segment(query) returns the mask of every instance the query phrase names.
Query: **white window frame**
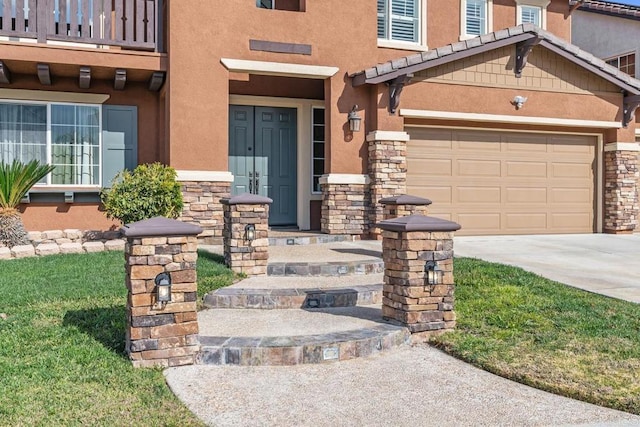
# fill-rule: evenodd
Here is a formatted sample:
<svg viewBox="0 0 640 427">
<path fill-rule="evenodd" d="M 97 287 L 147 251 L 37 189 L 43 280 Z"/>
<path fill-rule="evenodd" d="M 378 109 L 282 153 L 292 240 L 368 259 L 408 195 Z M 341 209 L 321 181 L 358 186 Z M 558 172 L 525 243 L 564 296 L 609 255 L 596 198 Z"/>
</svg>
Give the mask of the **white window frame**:
<svg viewBox="0 0 640 427">
<path fill-rule="evenodd" d="M 98 109 L 98 157 L 98 171 L 97 184 L 51 184 L 52 177 L 51 173 L 47 174 L 46 179 L 46 184 L 40 183 L 34 185 L 34 188 L 94 188 L 98 189 L 102 187 L 103 158 L 102 147 L 103 142 L 102 139 L 103 120 L 102 113 L 102 104 L 49 101 L 42 101 L 7 99 L 2 99 L 1 103 L 24 105 L 32 105 L 45 106 L 47 111 L 46 116 L 46 160 L 47 164 L 52 164 L 52 135 L 51 130 L 52 120 L 51 107 L 54 105 L 62 105 L 94 107 Z"/>
<path fill-rule="evenodd" d="M 427 0 L 417 0 L 418 32 L 417 36 L 418 42 L 411 42 L 388 39 L 389 38 L 378 38 L 377 43 L 378 47 L 385 48 L 419 51 L 427 51 L 428 47 L 426 42 L 427 26 L 426 20 L 427 12 Z M 388 22 L 390 18 L 390 13 L 388 9 L 385 14 Z M 387 0 L 389 3 L 389 8 L 391 0 Z M 386 24 L 390 25 L 389 22 Z"/>
<path fill-rule="evenodd" d="M 608 64 L 614 67 L 621 71 L 627 73 L 624 71 L 620 68 L 620 60 L 622 57 L 626 57 L 631 55 L 635 55 L 634 62 L 634 70 L 636 76 L 640 76 L 638 64 L 639 52 L 635 51 L 630 51 L 616 55 L 603 59 L 605 63 L 616 60 L 618 65 Z M 638 77 L 630 76 L 636 78 Z"/>
<path fill-rule="evenodd" d="M 327 169 L 326 154 L 327 129 L 326 120 L 326 108 L 323 106 L 311 106 L 311 133 L 310 137 L 311 145 L 311 163 L 310 167 L 311 183 L 311 194 L 317 195 L 318 194 L 322 194 L 322 190 L 316 190 L 314 187 L 314 177 L 318 175 L 314 175 L 314 164 L 316 159 L 315 154 L 315 142 L 321 142 L 314 139 L 314 129 L 316 125 L 314 120 L 314 116 L 315 110 L 322 110 L 325 114 L 324 125 L 324 139 L 323 143 L 325 147 L 325 153 L 322 158 L 324 161 L 324 170 L 321 176 L 325 174 Z"/>
<path fill-rule="evenodd" d="M 460 24 L 461 22 L 460 33 L 460 41 L 471 39 L 480 36 L 473 34 L 468 34 L 466 30 L 467 26 L 467 21 L 466 17 L 467 13 L 467 0 L 461 0 L 460 17 L 461 15 Z M 493 0 L 485 0 L 485 26 L 483 34 L 489 33 L 493 31 Z"/>
<path fill-rule="evenodd" d="M 517 25 L 522 24 L 522 11 L 523 7 L 536 7 L 541 9 L 540 17 L 540 28 L 545 29 L 547 28 L 547 8 L 551 0 L 516 0 L 517 5 L 516 10 L 516 21 Z"/>
</svg>

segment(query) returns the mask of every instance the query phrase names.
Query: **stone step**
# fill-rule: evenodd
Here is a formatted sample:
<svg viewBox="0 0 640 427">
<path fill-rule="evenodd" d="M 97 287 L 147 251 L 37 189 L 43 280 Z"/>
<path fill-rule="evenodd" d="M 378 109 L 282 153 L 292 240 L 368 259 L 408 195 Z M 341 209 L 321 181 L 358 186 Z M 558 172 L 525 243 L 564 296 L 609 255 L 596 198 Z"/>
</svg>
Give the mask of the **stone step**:
<svg viewBox="0 0 640 427">
<path fill-rule="evenodd" d="M 381 273 L 384 272 L 384 262 L 380 259 L 366 259 L 368 260 L 320 262 L 270 262 L 267 266 L 267 274 L 271 276 L 334 276 L 357 275 Z"/>
<path fill-rule="evenodd" d="M 197 358 L 198 363 L 217 365 L 290 365 L 334 362 L 367 356 L 410 343 L 410 334 L 408 329 L 394 322 L 383 321 L 380 305 L 370 305 L 344 308 L 273 310 L 205 310 L 198 313 L 201 350 Z"/>
<path fill-rule="evenodd" d="M 204 306 L 210 308 L 238 309 L 242 308 L 257 309 L 279 309 L 347 307 L 359 305 L 380 304 L 382 300 L 382 284 L 370 284 L 372 285 L 349 286 L 341 288 L 305 288 L 259 289 L 229 287 L 220 289 L 208 294 L 204 298 Z"/>
<path fill-rule="evenodd" d="M 338 235 L 318 234 L 299 232 L 290 233 L 282 232 L 277 232 L 270 231 L 269 244 L 271 246 L 289 246 L 312 245 L 330 243 L 355 241 L 354 235 Z"/>
</svg>

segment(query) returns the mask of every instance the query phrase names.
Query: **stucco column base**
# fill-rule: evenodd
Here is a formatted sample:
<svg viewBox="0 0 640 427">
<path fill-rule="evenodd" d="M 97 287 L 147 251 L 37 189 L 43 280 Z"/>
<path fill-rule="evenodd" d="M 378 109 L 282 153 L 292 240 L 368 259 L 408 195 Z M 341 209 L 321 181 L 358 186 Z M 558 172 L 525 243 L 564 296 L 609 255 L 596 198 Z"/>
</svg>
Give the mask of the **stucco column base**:
<svg viewBox="0 0 640 427">
<path fill-rule="evenodd" d="M 638 187 L 640 179 L 640 174 L 638 166 L 638 157 L 640 153 L 640 145 L 632 143 L 625 144 L 614 143 L 605 145 L 604 161 L 605 169 L 604 212 L 604 233 L 621 234 L 631 233 L 638 228 L 638 217 L 640 209 L 638 198 Z"/>
<path fill-rule="evenodd" d="M 374 226 L 385 218 L 383 205 L 379 201 L 384 198 L 406 194 L 407 165 L 406 158 L 406 150 L 409 134 L 405 132 L 374 131 L 367 134 L 368 148 L 368 171 L 371 181 L 370 185 L 371 205 L 368 219 L 369 223 L 370 237 L 376 239 L 381 239 L 380 230 Z"/>
</svg>

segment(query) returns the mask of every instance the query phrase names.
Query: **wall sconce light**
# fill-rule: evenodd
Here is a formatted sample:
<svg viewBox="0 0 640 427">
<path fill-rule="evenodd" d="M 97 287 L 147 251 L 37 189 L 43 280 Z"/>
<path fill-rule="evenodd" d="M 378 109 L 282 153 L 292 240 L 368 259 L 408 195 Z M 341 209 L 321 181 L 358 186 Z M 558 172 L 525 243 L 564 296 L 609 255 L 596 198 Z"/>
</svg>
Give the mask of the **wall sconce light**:
<svg viewBox="0 0 640 427">
<path fill-rule="evenodd" d="M 360 130 L 362 118 L 359 116 L 357 111 L 358 105 L 354 105 L 352 109 L 348 114 L 349 128 L 351 132 L 359 132 Z"/>
<path fill-rule="evenodd" d="M 440 285 L 443 281 L 444 272 L 441 270 L 435 261 L 427 261 L 425 265 L 425 270 L 427 278 L 427 285 Z"/>
<path fill-rule="evenodd" d="M 513 105 L 517 108 L 515 109 L 518 110 L 522 108 L 526 102 L 528 98 L 527 97 L 519 96 L 519 95 L 515 97 L 511 103 Z"/>
<path fill-rule="evenodd" d="M 157 294 L 157 302 L 163 307 L 169 302 L 171 301 L 171 277 L 168 272 L 164 272 L 157 275 L 155 279 L 156 290 Z"/>
<path fill-rule="evenodd" d="M 250 241 L 256 240 L 255 239 L 255 225 L 253 224 L 247 224 L 245 227 L 245 240 Z"/>
</svg>

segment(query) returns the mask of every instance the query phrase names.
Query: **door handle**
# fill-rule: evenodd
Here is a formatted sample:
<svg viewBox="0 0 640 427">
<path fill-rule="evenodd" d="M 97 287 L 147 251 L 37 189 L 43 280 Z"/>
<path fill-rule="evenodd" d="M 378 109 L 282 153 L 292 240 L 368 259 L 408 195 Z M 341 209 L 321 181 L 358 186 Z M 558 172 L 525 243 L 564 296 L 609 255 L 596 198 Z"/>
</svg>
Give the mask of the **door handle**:
<svg viewBox="0 0 640 427">
<path fill-rule="evenodd" d="M 254 194 L 259 194 L 259 173 L 257 170 L 255 173 L 255 189 L 256 193 Z"/>
<path fill-rule="evenodd" d="M 249 181 L 249 194 L 253 194 L 253 190 L 252 185 L 253 181 L 251 178 Z"/>
</svg>

